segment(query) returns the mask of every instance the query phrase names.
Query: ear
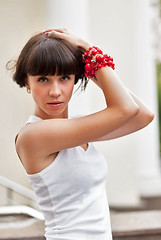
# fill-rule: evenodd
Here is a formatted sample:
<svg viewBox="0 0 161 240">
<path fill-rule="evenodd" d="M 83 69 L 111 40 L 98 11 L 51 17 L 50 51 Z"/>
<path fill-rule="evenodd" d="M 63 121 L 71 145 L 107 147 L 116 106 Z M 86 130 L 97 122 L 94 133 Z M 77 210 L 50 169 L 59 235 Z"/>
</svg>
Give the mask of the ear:
<svg viewBox="0 0 161 240">
<path fill-rule="evenodd" d="M 31 89 L 27 79 L 26 77 L 25 82 L 25 86 L 28 94 L 29 93 L 30 94 L 31 93 Z"/>
</svg>

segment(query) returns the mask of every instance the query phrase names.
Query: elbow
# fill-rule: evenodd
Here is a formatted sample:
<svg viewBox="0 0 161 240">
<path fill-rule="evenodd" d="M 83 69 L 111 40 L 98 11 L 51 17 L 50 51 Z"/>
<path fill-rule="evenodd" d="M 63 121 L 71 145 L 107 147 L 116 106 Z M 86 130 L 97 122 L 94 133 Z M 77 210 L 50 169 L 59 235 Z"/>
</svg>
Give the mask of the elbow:
<svg viewBox="0 0 161 240">
<path fill-rule="evenodd" d="M 154 112 L 153 114 L 150 110 L 147 114 L 146 112 L 146 118 L 145 116 L 146 121 L 145 122 L 145 126 L 146 126 L 153 121 L 154 117 L 155 117 Z"/>
<path fill-rule="evenodd" d="M 140 129 L 144 128 L 148 125 L 153 121 L 155 115 L 153 115 L 155 114 L 149 111 L 145 113 L 144 113 L 141 118 L 139 122 L 139 127 Z"/>
</svg>

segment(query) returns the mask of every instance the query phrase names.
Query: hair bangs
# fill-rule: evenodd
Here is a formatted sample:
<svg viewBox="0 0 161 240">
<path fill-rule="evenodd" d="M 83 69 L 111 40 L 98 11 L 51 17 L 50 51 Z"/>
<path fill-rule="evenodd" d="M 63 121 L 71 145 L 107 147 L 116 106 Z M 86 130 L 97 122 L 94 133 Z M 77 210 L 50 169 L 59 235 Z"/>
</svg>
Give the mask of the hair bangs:
<svg viewBox="0 0 161 240">
<path fill-rule="evenodd" d="M 66 75 L 75 74 L 75 85 L 80 80 L 81 89 L 85 89 L 88 81 L 84 74 L 84 69 L 85 63 L 83 59 L 83 55 L 85 51 L 85 49 L 72 44 L 64 39 L 49 37 L 45 36 L 43 32 L 30 38 L 26 44 L 23 48 L 15 64 L 12 69 L 14 70 L 13 76 L 13 80 L 21 87 L 26 87 L 27 79 L 28 75 L 34 76 L 38 75 L 42 76 L 53 75 Z"/>
<path fill-rule="evenodd" d="M 77 74 L 78 72 L 79 67 L 77 63 L 77 61 L 71 50 L 65 46 L 65 44 L 60 43 L 60 38 L 59 41 L 55 39 L 45 39 L 42 43 L 42 40 L 33 50 L 29 55 L 28 61 L 26 65 L 26 73 L 33 76 L 40 75 L 40 76 L 53 75 L 64 75 Z"/>
</svg>

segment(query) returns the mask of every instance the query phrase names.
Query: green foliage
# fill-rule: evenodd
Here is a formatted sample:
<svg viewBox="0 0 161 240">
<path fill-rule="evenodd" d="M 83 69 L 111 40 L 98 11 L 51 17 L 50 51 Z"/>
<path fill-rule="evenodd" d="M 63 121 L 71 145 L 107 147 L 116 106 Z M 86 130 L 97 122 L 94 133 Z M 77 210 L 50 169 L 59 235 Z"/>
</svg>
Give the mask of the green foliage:
<svg viewBox="0 0 161 240">
<path fill-rule="evenodd" d="M 158 108 L 159 112 L 159 126 L 160 140 L 160 154 L 161 152 L 161 63 L 158 63 L 157 66 L 157 83 L 158 97 L 158 104 L 159 110 Z"/>
</svg>

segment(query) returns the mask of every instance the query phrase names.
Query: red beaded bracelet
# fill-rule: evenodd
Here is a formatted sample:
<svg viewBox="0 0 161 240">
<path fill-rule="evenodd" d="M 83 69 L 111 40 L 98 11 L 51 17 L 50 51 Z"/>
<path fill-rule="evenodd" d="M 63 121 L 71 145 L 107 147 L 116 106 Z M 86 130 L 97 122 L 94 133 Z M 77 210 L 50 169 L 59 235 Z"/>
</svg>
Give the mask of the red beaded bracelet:
<svg viewBox="0 0 161 240">
<path fill-rule="evenodd" d="M 95 78 L 95 71 L 102 67 L 110 66 L 114 71 L 115 67 L 114 68 L 115 64 L 113 62 L 113 58 L 112 58 L 106 54 L 104 56 L 103 53 L 98 47 L 93 46 L 86 50 L 86 52 L 84 54 L 84 59 L 86 64 L 85 65 L 85 77 L 94 78 Z"/>
</svg>

